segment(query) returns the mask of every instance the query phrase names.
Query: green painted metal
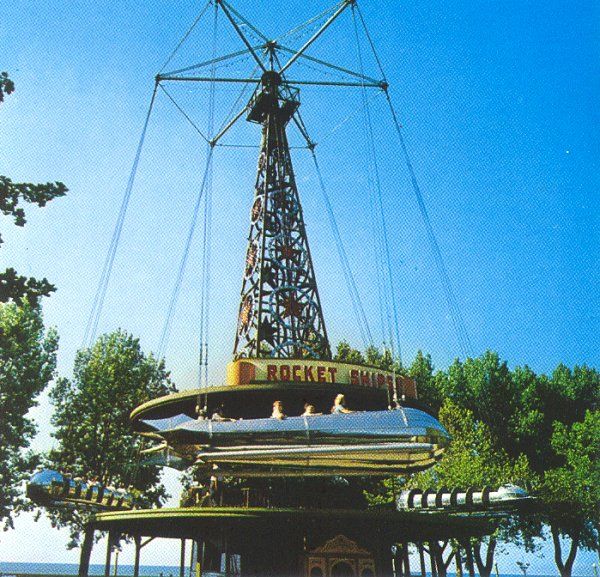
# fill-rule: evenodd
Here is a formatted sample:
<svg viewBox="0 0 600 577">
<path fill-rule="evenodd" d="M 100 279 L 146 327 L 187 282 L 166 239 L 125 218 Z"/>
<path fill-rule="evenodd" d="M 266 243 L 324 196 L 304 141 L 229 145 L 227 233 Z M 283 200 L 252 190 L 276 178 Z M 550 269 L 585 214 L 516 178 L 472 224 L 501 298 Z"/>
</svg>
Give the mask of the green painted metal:
<svg viewBox="0 0 600 577">
<path fill-rule="evenodd" d="M 351 510 L 347 509 L 317 509 L 208 507 L 204 508 L 171 508 L 117 512 L 96 513 L 90 520 L 90 526 L 101 531 L 111 530 L 125 534 L 172 538 L 190 538 L 198 534 L 208 535 L 215 531 L 227 530 L 241 536 L 247 535 L 249 531 L 260 531 L 265 529 L 286 531 L 312 527 L 328 528 L 334 532 L 353 527 L 393 540 L 401 537 L 415 542 L 424 539 L 483 535 L 491 533 L 496 527 L 498 520 L 491 515 L 481 514 L 459 514 L 444 512 L 400 512 L 390 509 Z"/>
</svg>

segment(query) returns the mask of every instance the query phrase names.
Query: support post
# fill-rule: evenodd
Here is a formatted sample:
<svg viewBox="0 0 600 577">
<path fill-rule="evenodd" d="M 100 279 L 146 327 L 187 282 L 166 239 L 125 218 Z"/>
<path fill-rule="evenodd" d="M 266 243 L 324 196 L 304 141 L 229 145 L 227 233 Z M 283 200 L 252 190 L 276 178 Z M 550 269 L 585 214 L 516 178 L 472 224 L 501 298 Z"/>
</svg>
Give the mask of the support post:
<svg viewBox="0 0 600 577">
<path fill-rule="evenodd" d="M 134 538 L 135 549 L 134 568 L 134 573 L 133 577 L 139 577 L 140 560 L 141 548 L 141 536 L 137 534 Z"/>
<path fill-rule="evenodd" d="M 437 565 L 436 560 L 434 547 L 432 542 L 430 540 L 429 545 L 429 549 L 431 568 L 431 573 L 432 577 L 438 577 Z"/>
<path fill-rule="evenodd" d="M 95 531 L 92 525 L 89 524 L 85 526 L 84 537 L 81 549 L 78 577 L 88 577 L 90 560 L 94 542 L 94 535 Z"/>
<path fill-rule="evenodd" d="M 405 577 L 411 577 L 410 559 L 409 554 L 409 546 L 408 542 L 404 542 L 403 545 L 403 557 L 404 571 Z"/>
<path fill-rule="evenodd" d="M 424 546 L 422 542 L 421 541 L 418 545 L 419 554 L 420 558 L 420 563 L 421 577 L 426 577 L 425 555 Z"/>
<path fill-rule="evenodd" d="M 111 558 L 113 538 L 114 536 L 113 532 L 109 532 L 107 538 L 106 555 L 105 560 L 105 564 L 104 577 L 110 577 Z"/>
<path fill-rule="evenodd" d="M 193 577 L 194 573 L 195 559 L 197 547 L 197 541 L 193 539 L 191 545 L 190 558 L 189 573 L 189 577 Z"/>
<path fill-rule="evenodd" d="M 396 577 L 406 577 L 404 572 L 403 553 L 403 544 L 397 543 L 396 548 L 394 556 L 396 573 Z"/>
<path fill-rule="evenodd" d="M 470 577 L 475 577 L 475 566 L 473 554 L 473 549 L 470 541 L 466 540 L 463 545 L 465 553 L 465 564 L 467 568 Z"/>
<path fill-rule="evenodd" d="M 455 552 L 456 575 L 458 577 L 463 577 L 463 573 L 462 558 L 461 553 L 460 546 L 458 543 Z"/>
<path fill-rule="evenodd" d="M 206 562 L 206 541 L 196 541 L 196 562 L 194 566 L 194 577 L 202 577 L 202 571 L 204 571 L 204 566 Z"/>
<path fill-rule="evenodd" d="M 230 577 L 230 565 L 229 544 L 229 540 L 227 536 L 224 536 L 224 542 L 225 564 L 225 573 L 226 577 Z"/>
<path fill-rule="evenodd" d="M 181 540 L 180 565 L 180 577 L 185 577 L 185 560 L 186 546 L 186 542 L 185 538 Z"/>
</svg>

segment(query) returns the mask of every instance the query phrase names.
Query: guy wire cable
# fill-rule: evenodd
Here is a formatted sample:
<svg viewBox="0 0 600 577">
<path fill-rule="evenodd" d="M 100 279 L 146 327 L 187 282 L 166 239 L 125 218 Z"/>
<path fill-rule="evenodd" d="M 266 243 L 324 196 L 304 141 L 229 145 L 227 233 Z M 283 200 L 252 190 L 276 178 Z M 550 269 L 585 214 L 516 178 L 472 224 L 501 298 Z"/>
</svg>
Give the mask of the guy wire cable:
<svg viewBox="0 0 600 577">
<path fill-rule="evenodd" d="M 212 2 L 212 0 L 208 0 L 208 1 L 203 8 L 192 24 L 181 39 L 175 48 L 164 63 L 159 72 L 162 73 L 168 64 L 169 64 L 180 48 L 185 42 L 196 26 Z"/>
<path fill-rule="evenodd" d="M 213 166 L 211 162 L 206 194 L 204 200 L 205 204 L 203 230 L 203 237 L 201 295 L 200 309 L 201 313 L 199 343 L 199 353 L 201 360 L 199 367 L 198 384 L 208 386 L 208 354 L 210 302 L 210 289 L 212 225 Z M 213 80 L 210 84 L 209 101 L 209 110 L 207 132 L 212 140 L 214 134 L 216 89 L 216 84 L 214 80 L 216 74 L 216 67 L 214 64 L 211 69 L 211 76 Z M 216 53 L 218 38 L 218 8 L 215 3 L 213 37 L 213 59 Z M 207 406 L 207 397 L 205 396 L 203 407 Z"/>
<path fill-rule="evenodd" d="M 182 282 L 196 226 L 201 203 L 205 189 L 206 189 L 208 176 L 212 162 L 214 148 L 207 145 L 208 151 L 204 173 L 201 185 L 196 199 L 188 232 L 174 287 L 169 304 L 168 309 L 158 347 L 157 355 L 159 359 L 164 357 L 165 352 L 169 336 L 171 324 L 174 312 L 179 295 Z"/>
<path fill-rule="evenodd" d="M 403 155 L 410 177 L 411 183 L 426 230 L 427 235 L 446 298 L 447 303 L 460 348 L 465 356 L 473 355 L 471 342 L 446 268 L 442 254 L 429 217 L 422 193 L 420 189 L 402 132 L 400 123 L 387 88 L 387 79 L 379 56 L 376 51 L 375 46 L 359 6 L 356 5 L 357 12 L 372 52 L 386 85 L 384 91 L 392 117 L 393 123 L 399 140 Z"/>
<path fill-rule="evenodd" d="M 377 207 L 379 209 L 378 228 L 379 243 L 383 254 L 383 261 L 387 267 L 382 270 L 382 280 L 389 342 L 394 354 L 394 338 L 396 342 L 396 348 L 399 358 L 401 358 L 398 316 L 391 265 L 391 261 L 385 214 L 383 207 L 380 175 L 377 160 L 371 115 L 363 79 L 361 79 L 362 87 L 361 91 L 363 102 L 367 135 L 374 170 Z M 352 6 L 352 16 L 361 75 L 364 77 L 364 69 L 362 53 L 355 11 Z"/>
<path fill-rule="evenodd" d="M 368 322 L 357 288 L 351 269 L 331 203 L 325 187 L 319 163 L 313 146 L 311 153 L 319 181 L 321 193 L 323 198 L 336 244 L 336 246 L 350 295 L 352 304 L 358 323 L 364 348 L 373 344 L 373 340 Z"/>
<path fill-rule="evenodd" d="M 90 347 L 95 339 L 99 322 L 119 243 L 130 199 L 134 184 L 151 114 L 157 93 L 158 83 L 155 83 L 151 99 L 144 123 L 142 131 L 127 184 L 124 193 L 121 205 L 109 247 L 86 327 L 83 340 L 83 347 Z"/>
</svg>

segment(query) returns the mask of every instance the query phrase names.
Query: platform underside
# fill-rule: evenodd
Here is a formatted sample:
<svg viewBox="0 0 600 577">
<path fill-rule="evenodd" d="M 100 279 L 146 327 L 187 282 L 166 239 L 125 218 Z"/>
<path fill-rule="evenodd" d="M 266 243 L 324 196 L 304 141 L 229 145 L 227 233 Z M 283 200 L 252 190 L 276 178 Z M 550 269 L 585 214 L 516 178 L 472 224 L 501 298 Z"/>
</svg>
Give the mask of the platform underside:
<svg viewBox="0 0 600 577">
<path fill-rule="evenodd" d="M 442 455 L 443 451 L 432 445 L 420 447 L 407 447 L 406 443 L 388 444 L 388 445 L 360 447 L 327 447 L 320 453 L 313 448 L 297 447 L 288 447 L 280 449 L 267 448 L 260 452 L 253 447 L 251 456 L 241 448 L 237 451 L 226 451 L 198 454 L 198 462 L 210 464 L 216 462 L 224 475 L 231 474 L 245 477 L 304 476 L 327 476 L 340 474 L 346 476 L 388 476 L 393 473 L 417 472 L 433 465 Z"/>
<path fill-rule="evenodd" d="M 185 539 L 211 535 L 224 531 L 240 539 L 247 538 L 255 532 L 267 530 L 284 533 L 315 530 L 333 532 L 347 532 L 350 527 L 360 528 L 361 532 L 377 534 L 380 538 L 390 542 L 407 541 L 413 542 L 484 535 L 491 533 L 495 529 L 497 521 L 493 514 L 455 514 L 444 512 L 400 512 L 392 510 L 373 510 L 257 508 L 217 507 L 193 508 L 174 508 L 98 513 L 90 520 L 95 529 L 108 530 L 133 536 L 140 536 Z"/>
</svg>

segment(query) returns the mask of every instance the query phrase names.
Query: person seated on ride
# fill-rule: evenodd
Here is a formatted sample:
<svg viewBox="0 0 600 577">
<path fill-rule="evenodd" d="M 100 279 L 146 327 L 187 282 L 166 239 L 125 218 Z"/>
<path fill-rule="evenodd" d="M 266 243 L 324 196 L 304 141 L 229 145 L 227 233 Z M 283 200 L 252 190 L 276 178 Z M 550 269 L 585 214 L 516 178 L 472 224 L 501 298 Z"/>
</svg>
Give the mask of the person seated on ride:
<svg viewBox="0 0 600 577">
<path fill-rule="evenodd" d="M 320 413 L 316 412 L 314 405 L 306 403 L 304 406 L 304 413 L 300 416 L 313 416 L 322 415 L 322 413 Z"/>
<path fill-rule="evenodd" d="M 202 483 L 197 483 L 189 488 L 188 493 L 186 497 L 186 506 L 194 506 L 198 507 L 203 505 L 207 498 L 208 492 L 206 486 Z"/>
<path fill-rule="evenodd" d="M 347 409 L 345 405 L 345 396 L 342 394 L 338 394 L 334 400 L 334 404 L 331 410 L 331 414 L 354 413 L 354 411 Z"/>
<path fill-rule="evenodd" d="M 286 418 L 283 407 L 283 403 L 281 401 L 277 400 L 273 403 L 273 409 L 272 413 L 271 418 L 273 418 L 281 420 L 285 418 Z"/>
<path fill-rule="evenodd" d="M 195 411 L 197 415 L 197 420 L 199 421 L 206 420 L 207 416 L 205 408 L 200 407 L 200 405 L 196 405 L 195 407 Z"/>
<path fill-rule="evenodd" d="M 223 405 L 220 405 L 213 413 L 211 417 L 211 421 L 222 422 L 232 422 L 236 420 L 234 419 L 228 418 L 223 415 L 224 411 L 224 409 Z"/>
</svg>

